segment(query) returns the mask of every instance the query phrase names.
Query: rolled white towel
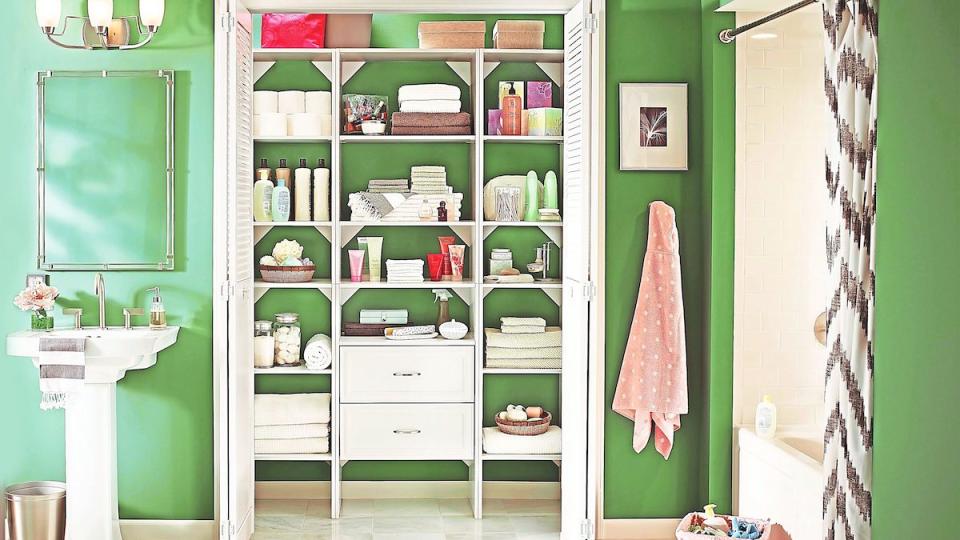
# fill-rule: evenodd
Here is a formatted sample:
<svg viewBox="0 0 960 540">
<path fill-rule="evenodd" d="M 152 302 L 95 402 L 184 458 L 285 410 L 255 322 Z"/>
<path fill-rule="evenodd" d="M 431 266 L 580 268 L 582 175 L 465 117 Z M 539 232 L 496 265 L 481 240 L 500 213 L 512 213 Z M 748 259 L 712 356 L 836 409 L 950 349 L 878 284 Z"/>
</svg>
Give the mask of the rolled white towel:
<svg viewBox="0 0 960 540">
<path fill-rule="evenodd" d="M 327 369 L 332 363 L 332 342 L 330 337 L 324 334 L 316 334 L 308 340 L 304 349 L 303 355 L 307 368 L 311 370 L 320 370 Z"/>
<path fill-rule="evenodd" d="M 459 101 L 461 97 L 461 91 L 459 87 L 453 85 L 443 84 L 416 84 L 401 86 L 398 91 L 398 101 L 401 103 L 412 100 L 454 100 Z"/>
</svg>

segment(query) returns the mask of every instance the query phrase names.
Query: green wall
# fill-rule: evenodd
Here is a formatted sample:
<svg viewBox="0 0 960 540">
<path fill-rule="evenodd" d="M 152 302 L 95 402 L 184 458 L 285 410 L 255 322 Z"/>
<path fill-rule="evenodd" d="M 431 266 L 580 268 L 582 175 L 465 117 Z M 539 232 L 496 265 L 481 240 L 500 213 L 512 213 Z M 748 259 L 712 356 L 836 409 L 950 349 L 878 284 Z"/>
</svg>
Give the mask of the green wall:
<svg viewBox="0 0 960 540">
<path fill-rule="evenodd" d="M 958 98 L 960 94 L 960 4 L 953 2 L 919 2 L 903 0 L 885 0 L 880 3 L 876 284 L 874 500 L 874 539 L 881 540 L 904 538 L 947 538 L 939 519 L 906 519 L 902 516 L 946 516 L 960 504 L 960 456 L 955 414 L 957 390 L 953 375 L 960 366 L 957 344 L 960 290 L 957 279 L 958 257 L 955 238 L 960 228 L 960 153 Z"/>
<path fill-rule="evenodd" d="M 160 354 L 157 365 L 149 370 L 129 373 L 117 388 L 120 517 L 125 518 L 208 519 L 213 518 L 212 326 L 212 280 L 213 9 L 210 1 L 167 2 L 166 23 L 152 45 L 140 51 L 118 52 L 67 51 L 48 44 L 36 26 L 33 1 L 21 1 L 6 5 L 7 30 L 0 37 L 4 54 L 0 92 L 6 128 L 0 132 L 0 160 L 5 166 L 6 233 L 0 240 L 5 259 L 0 275 L 0 297 L 10 301 L 23 286 L 25 274 L 36 271 L 35 77 L 39 70 L 142 69 L 176 69 L 177 85 L 176 271 L 170 272 L 106 272 L 108 325 L 122 325 L 122 307 L 149 305 L 147 287 L 160 286 L 167 306 L 169 324 L 182 326 L 177 345 Z M 37 371 L 27 359 L 0 356 L 0 406 L 4 407 L 3 442 L 0 446 L 0 484 L 34 480 L 64 480 L 63 411 L 40 412 Z M 85 325 L 97 324 L 92 272 L 52 273 L 52 283 L 62 291 L 56 314 L 59 325 L 71 324 L 60 312 L 63 306 L 83 306 Z M 7 302 L 0 312 L 2 333 L 28 328 L 29 317 Z M 136 13 L 135 0 L 117 1 L 117 13 Z M 86 11 L 78 0 L 64 1 L 64 14 Z M 103 155 L 103 161 L 115 161 L 123 157 Z M 117 199 L 118 210 L 128 201 Z M 138 111 L 124 110 L 117 114 L 134 114 Z"/>
<path fill-rule="evenodd" d="M 725 247 L 714 240 L 732 228 L 732 205 L 733 165 L 733 52 L 716 47 L 713 28 L 727 17 L 712 14 L 716 1 L 678 0 L 623 0 L 607 2 L 606 160 L 606 304 L 604 516 L 608 518 L 675 517 L 711 501 L 728 508 L 730 500 L 730 447 L 731 401 L 729 390 L 731 355 L 715 332 L 732 323 L 731 264 L 710 265 L 709 254 Z M 689 414 L 683 417 L 670 460 L 664 461 L 651 445 L 638 455 L 632 449 L 632 423 L 610 409 L 636 301 L 647 234 L 648 203 L 661 199 L 675 208 L 680 239 L 688 360 Z M 623 82 L 685 82 L 689 84 L 689 170 L 684 172 L 619 171 L 619 84 Z M 714 211 L 722 218 L 711 228 L 710 217 Z M 628 36 L 638 39 L 635 46 L 627 45 Z M 732 250 L 724 255 L 732 260 Z M 710 287 L 712 280 L 722 285 Z"/>
</svg>

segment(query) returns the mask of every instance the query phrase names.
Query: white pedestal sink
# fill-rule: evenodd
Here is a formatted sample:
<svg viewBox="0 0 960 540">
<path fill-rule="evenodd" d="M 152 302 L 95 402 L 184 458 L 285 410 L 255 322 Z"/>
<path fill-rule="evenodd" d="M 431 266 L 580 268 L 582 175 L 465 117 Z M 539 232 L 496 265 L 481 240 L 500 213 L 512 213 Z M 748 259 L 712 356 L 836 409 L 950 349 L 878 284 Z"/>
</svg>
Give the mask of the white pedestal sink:
<svg viewBox="0 0 960 540">
<path fill-rule="evenodd" d="M 157 353 L 175 343 L 180 327 L 170 327 L 162 330 L 113 328 L 105 329 L 56 330 L 52 332 L 18 331 L 7 336 L 7 355 L 29 357 L 38 366 L 39 337 L 85 337 L 86 365 L 84 390 L 69 394 L 65 416 L 67 511 L 67 540 L 121 540 L 118 515 L 116 417 L 116 383 L 130 370 L 147 369 L 156 363 Z"/>
</svg>

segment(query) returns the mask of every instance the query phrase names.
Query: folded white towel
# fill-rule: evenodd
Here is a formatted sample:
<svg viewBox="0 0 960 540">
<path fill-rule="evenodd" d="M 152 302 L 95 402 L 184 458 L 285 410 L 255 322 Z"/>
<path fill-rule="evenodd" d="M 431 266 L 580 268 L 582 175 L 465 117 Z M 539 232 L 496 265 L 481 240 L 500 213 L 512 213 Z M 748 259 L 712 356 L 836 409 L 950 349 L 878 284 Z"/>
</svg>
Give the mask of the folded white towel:
<svg viewBox="0 0 960 540">
<path fill-rule="evenodd" d="M 504 334 L 518 335 L 529 334 L 543 334 L 545 331 L 545 327 L 537 326 L 503 326 L 500 331 Z"/>
<path fill-rule="evenodd" d="M 331 338 L 324 334 L 316 334 L 305 344 L 303 355 L 307 368 L 313 370 L 320 370 L 327 369 L 332 363 L 332 345 Z"/>
<path fill-rule="evenodd" d="M 305 394 L 258 394 L 254 396 L 255 413 L 254 426 L 273 425 L 294 425 L 299 424 L 330 423 L 330 407 L 331 393 L 307 393 Z"/>
<path fill-rule="evenodd" d="M 461 111 L 461 102 L 458 100 L 408 100 L 400 103 L 400 112 L 417 113 L 455 113 Z"/>
<path fill-rule="evenodd" d="M 329 424 L 318 424 L 278 425 L 255 426 L 254 431 L 254 438 L 257 440 L 265 440 L 272 439 L 276 440 L 289 439 L 300 439 L 329 437 Z"/>
<path fill-rule="evenodd" d="M 547 327 L 538 333 L 515 334 L 494 328 L 484 328 L 484 334 L 487 347 L 515 348 L 534 349 L 546 347 L 560 347 L 562 344 L 562 333 L 559 327 Z M 518 328 L 516 327 L 504 327 L 504 329 L 511 328 Z"/>
<path fill-rule="evenodd" d="M 497 427 L 487 427 L 483 429 L 483 449 L 485 453 L 492 454 L 557 454 L 561 452 L 561 428 L 556 426 L 550 426 L 547 432 L 540 435 L 529 436 L 511 435 L 500 432 Z"/>
<path fill-rule="evenodd" d="M 546 320 L 539 317 L 501 317 L 500 321 L 502 326 L 546 326 Z"/>
<path fill-rule="evenodd" d="M 542 358 L 520 359 L 508 359 L 486 358 L 485 363 L 486 368 L 513 369 L 560 369 L 562 366 L 562 358 Z"/>
<path fill-rule="evenodd" d="M 459 101 L 461 97 L 461 91 L 459 87 L 453 85 L 443 84 L 414 84 L 401 86 L 398 91 L 398 102 L 402 103 L 406 101 L 415 100 L 455 100 Z"/>
<path fill-rule="evenodd" d="M 255 440 L 255 454 L 324 454 L 329 452 L 330 446 L 328 437 L 320 438 L 293 439 L 281 440 Z"/>
<path fill-rule="evenodd" d="M 486 358 L 503 359 L 513 359 L 562 358 L 562 347 L 520 348 L 510 348 L 486 347 Z"/>
<path fill-rule="evenodd" d="M 68 393 L 82 391 L 85 379 L 85 338 L 65 338 L 41 337 L 39 341 L 39 387 L 42 395 L 40 406 L 41 410 L 62 409 L 66 407 Z"/>
</svg>

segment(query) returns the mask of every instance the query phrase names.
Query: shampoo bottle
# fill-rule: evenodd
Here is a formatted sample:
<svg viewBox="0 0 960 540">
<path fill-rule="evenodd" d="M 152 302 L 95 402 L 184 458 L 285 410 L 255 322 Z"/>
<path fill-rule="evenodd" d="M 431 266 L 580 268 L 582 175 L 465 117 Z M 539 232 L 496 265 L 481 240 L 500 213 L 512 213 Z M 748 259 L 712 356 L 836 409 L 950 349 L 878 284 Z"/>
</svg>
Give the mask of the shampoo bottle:
<svg viewBox="0 0 960 540">
<path fill-rule="evenodd" d="M 308 167 L 306 159 L 300 158 L 299 166 L 294 172 L 294 188 L 293 192 L 295 197 L 294 206 L 294 217 L 295 221 L 311 221 L 311 175 L 312 171 Z"/>
<path fill-rule="evenodd" d="M 290 190 L 286 185 L 286 181 L 278 177 L 277 180 L 277 185 L 272 194 L 272 205 L 271 209 L 272 217 L 272 221 L 277 222 L 285 222 L 289 221 L 290 211 Z"/>
<path fill-rule="evenodd" d="M 275 171 L 275 177 L 277 186 L 281 185 L 279 180 L 283 180 L 289 194 L 290 203 L 292 204 L 294 200 L 294 193 L 295 189 L 292 180 L 291 174 L 292 174 L 291 170 L 287 165 L 287 159 L 280 159 L 279 166 Z"/>
<path fill-rule="evenodd" d="M 253 203 L 253 210 L 254 220 L 258 222 L 270 222 L 272 219 L 271 213 L 272 201 L 272 195 L 274 188 L 273 182 L 270 179 L 270 170 L 265 159 L 261 159 L 261 166 L 257 170 L 257 179 L 254 184 Z"/>
<path fill-rule="evenodd" d="M 512 82 L 507 95 L 503 97 L 501 119 L 502 124 L 501 135 L 520 135 L 522 126 L 522 98 L 517 93 Z"/>
<path fill-rule="evenodd" d="M 330 171 L 326 166 L 324 159 L 318 159 L 318 166 L 313 172 L 313 220 L 320 222 L 330 221 Z"/>
<path fill-rule="evenodd" d="M 154 329 L 162 329 L 167 327 L 165 308 L 160 294 L 159 287 L 155 287 L 147 290 L 154 293 L 151 305 L 150 312 L 149 328 Z"/>
<path fill-rule="evenodd" d="M 755 431 L 761 437 L 769 439 L 775 436 L 777 425 L 777 409 L 770 395 L 764 395 L 762 400 L 757 406 L 755 421 Z"/>
</svg>

